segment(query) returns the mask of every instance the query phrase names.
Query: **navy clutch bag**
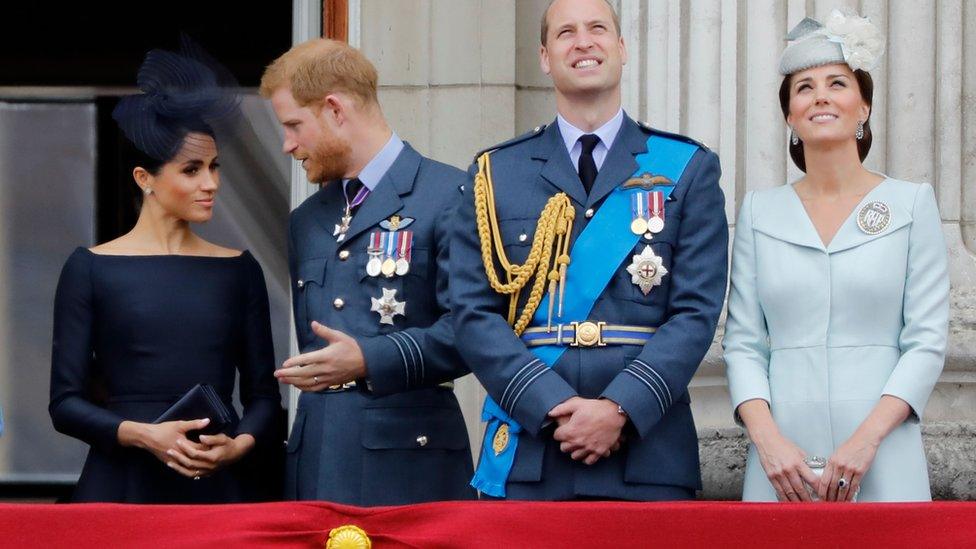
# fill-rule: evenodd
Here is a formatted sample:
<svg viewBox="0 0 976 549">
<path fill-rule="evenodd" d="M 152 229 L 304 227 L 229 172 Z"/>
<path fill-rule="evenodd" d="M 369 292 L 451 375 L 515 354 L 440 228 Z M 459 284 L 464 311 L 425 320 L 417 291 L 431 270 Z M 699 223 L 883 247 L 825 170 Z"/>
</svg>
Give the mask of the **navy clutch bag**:
<svg viewBox="0 0 976 549">
<path fill-rule="evenodd" d="M 199 442 L 199 435 L 215 435 L 226 431 L 233 424 L 233 417 L 213 387 L 208 384 L 198 384 L 192 388 L 152 423 L 157 424 L 169 421 L 184 421 L 209 418 L 210 422 L 205 428 L 188 432 L 186 437 L 195 442 Z"/>
</svg>

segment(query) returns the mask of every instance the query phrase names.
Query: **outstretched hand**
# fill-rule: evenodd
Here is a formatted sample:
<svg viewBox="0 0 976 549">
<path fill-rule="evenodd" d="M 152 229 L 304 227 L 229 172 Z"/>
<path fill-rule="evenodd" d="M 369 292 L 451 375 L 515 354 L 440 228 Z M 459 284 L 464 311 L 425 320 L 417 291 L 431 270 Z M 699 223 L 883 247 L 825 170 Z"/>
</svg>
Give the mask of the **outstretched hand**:
<svg viewBox="0 0 976 549">
<path fill-rule="evenodd" d="M 289 358 L 274 375 L 280 382 L 292 385 L 303 391 L 312 392 L 323 390 L 331 386 L 347 383 L 366 376 L 365 358 L 356 340 L 344 332 L 332 329 L 313 320 L 311 327 L 316 336 L 327 342 L 327 346 L 321 349 Z"/>
</svg>

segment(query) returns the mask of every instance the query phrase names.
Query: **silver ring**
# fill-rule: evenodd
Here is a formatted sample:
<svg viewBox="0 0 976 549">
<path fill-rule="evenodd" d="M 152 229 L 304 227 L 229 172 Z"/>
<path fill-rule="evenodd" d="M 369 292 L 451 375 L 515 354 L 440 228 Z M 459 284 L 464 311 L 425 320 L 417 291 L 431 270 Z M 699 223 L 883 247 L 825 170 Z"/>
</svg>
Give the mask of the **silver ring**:
<svg viewBox="0 0 976 549">
<path fill-rule="evenodd" d="M 197 475 L 193 477 L 193 480 L 199 480 L 202 478 L 198 475 Z"/>
<path fill-rule="evenodd" d="M 317 377 L 318 376 L 313 376 L 313 382 L 318 385 L 319 381 Z"/>
<path fill-rule="evenodd" d="M 819 456 L 809 456 L 804 459 L 804 463 L 811 469 L 821 469 L 826 468 L 827 462 L 826 458 Z"/>
<path fill-rule="evenodd" d="M 848 481 L 844 478 L 840 478 L 837 483 L 839 489 L 845 489 L 848 485 Z"/>
</svg>

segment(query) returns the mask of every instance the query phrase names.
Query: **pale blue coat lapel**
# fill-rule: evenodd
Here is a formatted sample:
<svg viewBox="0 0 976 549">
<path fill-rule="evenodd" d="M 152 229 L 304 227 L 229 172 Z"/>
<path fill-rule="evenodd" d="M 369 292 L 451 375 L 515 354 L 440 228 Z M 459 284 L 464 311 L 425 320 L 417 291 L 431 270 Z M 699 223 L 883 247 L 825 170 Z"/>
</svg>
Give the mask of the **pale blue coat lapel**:
<svg viewBox="0 0 976 549">
<path fill-rule="evenodd" d="M 913 204 L 905 202 L 904 197 L 892 191 L 890 181 L 886 179 L 868 193 L 857 206 L 835 235 L 827 249 L 828 253 L 835 253 L 850 249 L 893 233 L 903 227 L 912 223 Z M 864 206 L 875 201 L 881 201 L 891 209 L 891 215 L 889 223 L 885 230 L 876 235 L 870 235 L 861 230 L 857 223 L 857 215 Z"/>
<path fill-rule="evenodd" d="M 754 230 L 776 239 L 830 253 L 836 253 L 850 249 L 892 233 L 912 222 L 912 204 L 906 204 L 903 198 L 890 190 L 889 180 L 885 180 L 867 194 L 855 208 L 841 226 L 828 247 L 825 248 L 799 197 L 789 183 L 769 192 L 769 199 L 761 201 L 766 207 L 755 213 Z M 877 235 L 871 235 L 861 231 L 857 224 L 857 215 L 863 206 L 874 201 L 881 201 L 891 208 L 891 219 L 887 228 Z"/>
</svg>

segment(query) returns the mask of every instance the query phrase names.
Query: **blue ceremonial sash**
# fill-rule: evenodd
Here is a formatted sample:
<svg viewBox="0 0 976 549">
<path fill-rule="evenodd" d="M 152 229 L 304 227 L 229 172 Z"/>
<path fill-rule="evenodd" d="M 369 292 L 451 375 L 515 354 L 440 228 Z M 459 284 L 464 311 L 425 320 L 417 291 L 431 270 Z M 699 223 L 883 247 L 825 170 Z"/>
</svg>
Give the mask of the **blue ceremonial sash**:
<svg viewBox="0 0 976 549">
<path fill-rule="evenodd" d="M 586 321 L 595 303 L 622 263 L 630 255 L 641 236 L 630 232 L 631 214 L 631 194 L 646 190 L 640 187 L 625 189 L 619 185 L 607 198 L 572 246 L 570 264 L 567 271 L 563 308 L 562 322 Z M 494 497 L 506 497 L 505 486 L 515 458 L 521 426 L 488 396 L 482 409 L 482 420 L 487 422 L 479 464 L 470 484 L 481 492 Z M 647 173 L 666 176 L 675 184 L 654 187 L 663 192 L 665 200 L 669 198 L 690 160 L 698 149 L 696 145 L 652 134 L 647 141 L 647 152 L 636 156 L 638 167 L 633 177 Z M 566 349 L 566 345 L 547 345 L 530 349 L 546 366 L 553 367 Z M 508 444 L 499 454 L 495 453 L 492 443 L 498 430 L 504 423 L 509 429 Z M 548 324 L 548 294 L 536 309 L 532 324 L 538 326 Z"/>
</svg>

